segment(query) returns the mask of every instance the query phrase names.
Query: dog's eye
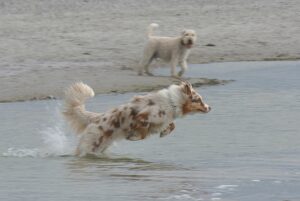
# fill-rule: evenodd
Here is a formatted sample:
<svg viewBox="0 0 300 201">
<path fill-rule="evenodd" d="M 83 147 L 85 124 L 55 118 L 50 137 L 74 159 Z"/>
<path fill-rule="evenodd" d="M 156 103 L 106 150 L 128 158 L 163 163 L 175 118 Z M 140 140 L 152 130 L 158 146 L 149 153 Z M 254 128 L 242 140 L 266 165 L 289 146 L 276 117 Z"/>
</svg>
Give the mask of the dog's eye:
<svg viewBox="0 0 300 201">
<path fill-rule="evenodd" d="M 193 101 L 191 102 L 198 103 L 202 103 L 202 99 L 200 98 L 195 98 L 191 100 Z"/>
</svg>

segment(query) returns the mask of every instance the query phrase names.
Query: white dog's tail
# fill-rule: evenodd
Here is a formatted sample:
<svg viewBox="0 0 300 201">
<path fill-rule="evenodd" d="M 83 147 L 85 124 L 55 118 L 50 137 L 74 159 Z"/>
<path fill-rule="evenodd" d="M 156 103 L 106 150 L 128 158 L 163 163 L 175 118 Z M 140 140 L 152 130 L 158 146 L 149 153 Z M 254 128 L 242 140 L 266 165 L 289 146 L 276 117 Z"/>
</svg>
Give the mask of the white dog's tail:
<svg viewBox="0 0 300 201">
<path fill-rule="evenodd" d="M 98 116 L 100 114 L 86 111 L 85 109 L 85 105 L 84 104 L 87 99 L 94 96 L 94 92 L 92 88 L 85 84 L 81 82 L 72 85 L 68 88 L 66 89 L 65 94 L 65 107 L 63 113 L 64 116 L 71 126 L 75 131 L 78 134 L 82 133 L 89 123 L 91 123 L 92 119 Z"/>
<path fill-rule="evenodd" d="M 153 33 L 153 29 L 159 27 L 159 25 L 155 23 L 151 23 L 148 27 L 147 31 L 147 35 L 149 39 L 151 37 Z"/>
</svg>

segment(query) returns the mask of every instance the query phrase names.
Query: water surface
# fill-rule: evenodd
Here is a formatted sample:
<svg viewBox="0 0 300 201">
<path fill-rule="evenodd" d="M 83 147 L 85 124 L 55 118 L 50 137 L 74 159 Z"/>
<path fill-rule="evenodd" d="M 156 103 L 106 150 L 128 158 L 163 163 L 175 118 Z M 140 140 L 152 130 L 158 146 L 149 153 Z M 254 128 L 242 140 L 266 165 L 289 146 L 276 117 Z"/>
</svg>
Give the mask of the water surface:
<svg viewBox="0 0 300 201">
<path fill-rule="evenodd" d="M 77 158 L 72 155 L 77 140 L 66 127 L 59 113 L 62 101 L 42 101 L 7 103 L 1 103 L 0 130 L 0 200 L 44 201 L 57 200 L 63 201 L 100 200 L 138 200 L 205 200 L 249 201 L 300 200 L 300 128 L 299 124 L 300 114 L 300 62 L 296 61 L 286 62 L 248 62 L 208 64 L 191 66 L 187 76 L 232 79 L 236 81 L 226 85 L 209 87 L 198 89 L 206 101 L 213 109 L 209 114 L 189 116 L 183 119 L 176 120 L 176 130 L 170 135 L 161 139 L 157 136 L 138 142 L 119 142 L 111 148 L 107 154 L 100 158 Z M 125 102 L 132 97 L 133 93 L 120 95 L 114 94 L 97 96 L 88 102 L 87 109 L 94 111 L 101 111 Z M 169 74 L 168 68 L 155 73 Z"/>
</svg>

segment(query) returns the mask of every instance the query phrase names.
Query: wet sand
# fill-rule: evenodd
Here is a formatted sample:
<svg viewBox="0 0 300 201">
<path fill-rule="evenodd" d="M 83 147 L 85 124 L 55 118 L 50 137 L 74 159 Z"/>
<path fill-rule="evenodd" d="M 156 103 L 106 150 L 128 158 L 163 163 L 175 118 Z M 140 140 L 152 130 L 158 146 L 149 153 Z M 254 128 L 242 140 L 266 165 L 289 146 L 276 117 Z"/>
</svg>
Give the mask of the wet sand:
<svg viewBox="0 0 300 201">
<path fill-rule="evenodd" d="M 157 90 L 168 86 L 173 83 L 178 83 L 178 80 L 171 77 L 163 76 L 137 76 L 136 72 L 131 70 L 120 70 L 108 69 L 110 70 L 99 69 L 99 67 L 92 67 L 90 66 L 83 69 L 79 68 L 74 69 L 66 67 L 63 69 L 51 69 L 33 73 L 29 72 L 25 72 L 22 76 L 17 76 L 13 79 L 14 75 L 0 80 L 4 81 L 1 85 L 1 89 L 2 93 L 0 102 L 5 102 L 31 100 L 54 99 L 63 97 L 64 88 L 77 81 L 82 81 L 90 85 L 94 90 L 96 94 L 107 93 L 143 92 Z M 209 85 L 225 84 L 231 81 L 229 80 L 225 80 L 202 78 L 184 78 L 188 80 L 196 87 L 198 86 Z M 14 80 L 19 78 L 19 81 Z"/>
<path fill-rule="evenodd" d="M 208 0 L 198 1 L 194 0 L 182 1 L 177 0 L 155 1 L 142 0 L 116 1 L 112 2 L 108 0 L 99 1 L 89 0 L 76 1 L 72 0 L 60 1 L 33 0 L 19 1 L 0 1 L 0 98 L 1 102 L 38 99 L 53 97 L 60 98 L 64 87 L 74 82 L 81 80 L 91 85 L 97 93 L 140 91 L 155 89 L 170 84 L 172 80 L 166 77 L 138 77 L 135 72 L 146 38 L 145 31 L 148 24 L 154 22 L 161 24 L 155 33 L 159 35 L 176 36 L 185 28 L 191 28 L 196 30 L 198 34 L 198 41 L 189 58 L 189 64 L 213 62 L 235 61 L 272 60 L 289 60 L 300 59 L 300 15 L 300 2 L 296 0 L 281 1 L 277 0 L 246 1 L 240 0 Z M 195 84 L 213 84 L 214 80 L 204 79 L 190 80 Z M 163 63 L 157 63 L 152 66 L 169 66 Z M 224 82 L 215 80 L 219 84 Z"/>
</svg>

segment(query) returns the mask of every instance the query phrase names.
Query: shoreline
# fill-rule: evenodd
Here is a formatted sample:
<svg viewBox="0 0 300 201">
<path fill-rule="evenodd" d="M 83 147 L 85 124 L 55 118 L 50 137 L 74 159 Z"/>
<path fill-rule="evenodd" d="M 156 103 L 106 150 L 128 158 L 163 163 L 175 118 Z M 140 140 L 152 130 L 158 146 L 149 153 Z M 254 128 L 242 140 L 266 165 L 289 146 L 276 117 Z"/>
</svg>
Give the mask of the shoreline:
<svg viewBox="0 0 300 201">
<path fill-rule="evenodd" d="M 94 77 L 87 77 L 79 72 L 81 79 L 76 79 L 76 75 L 74 76 L 70 74 L 68 76 L 75 77 L 75 79 L 66 79 L 59 83 L 46 82 L 42 78 L 37 82 L 44 82 L 43 85 L 29 86 L 22 86 L 15 82 L 13 86 L 12 83 L 7 89 L 2 95 L 0 99 L 0 103 L 4 103 L 17 102 L 41 100 L 62 99 L 64 89 L 73 83 L 77 82 L 82 81 L 86 83 L 92 87 L 96 95 L 103 94 L 118 93 L 118 94 L 134 92 L 138 93 L 141 92 L 149 92 L 165 88 L 172 84 L 180 82 L 176 79 L 168 76 L 138 76 L 135 71 L 129 70 L 121 70 L 118 74 L 100 76 Z M 184 77 L 183 79 L 187 80 L 195 87 L 210 86 L 219 85 L 223 85 L 233 81 L 234 80 L 225 80 L 205 78 L 194 78 Z M 60 76 L 58 72 L 53 71 L 52 74 L 56 74 L 56 76 Z M 97 81 L 101 80 L 100 83 Z M 14 89 L 16 90 L 9 90 Z"/>
<path fill-rule="evenodd" d="M 27 72 L 26 80 L 22 76 L 14 76 L 3 78 L 0 77 L 0 84 L 5 87 L 0 90 L 1 94 L 0 103 L 22 102 L 27 101 L 51 100 L 62 99 L 64 89 L 73 83 L 81 81 L 88 84 L 93 88 L 95 95 L 104 94 L 116 93 L 120 94 L 125 93 L 130 93 L 149 92 L 161 89 L 167 87 L 172 84 L 178 82 L 178 80 L 169 76 L 162 76 L 158 75 L 152 76 L 138 76 L 136 72 L 133 69 L 121 67 L 118 71 L 118 69 L 107 68 L 101 69 L 97 66 L 89 66 L 88 71 L 85 67 L 76 69 L 70 68 L 56 69 L 52 69 L 37 71 L 33 75 L 32 72 Z M 196 78 L 182 77 L 187 80 L 195 87 L 222 85 L 235 81 L 236 80 L 223 80 L 216 78 Z M 273 59 L 264 60 L 234 61 L 218 61 L 195 64 L 189 64 L 194 65 L 235 62 L 249 62 L 296 61 L 300 59 L 281 59 L 279 60 Z M 54 78 L 59 79 L 59 82 L 54 83 L 48 78 Z M 89 75 L 89 71 L 97 72 L 97 74 L 93 76 Z M 36 85 L 35 82 L 43 84 L 41 85 Z M 29 82 L 33 79 L 34 77 L 34 82 Z M 18 79 L 17 83 L 15 79 Z"/>
</svg>

